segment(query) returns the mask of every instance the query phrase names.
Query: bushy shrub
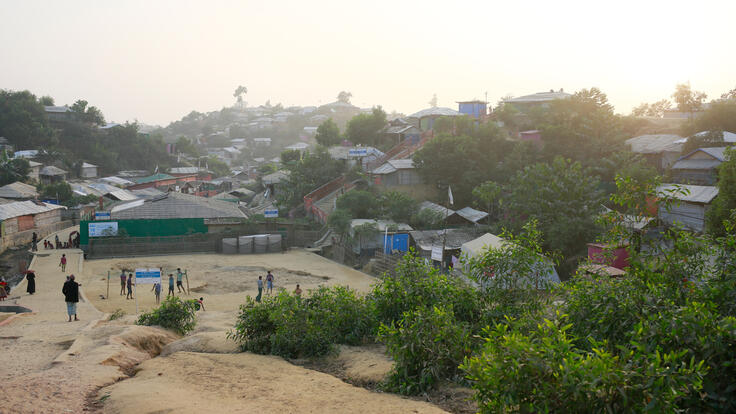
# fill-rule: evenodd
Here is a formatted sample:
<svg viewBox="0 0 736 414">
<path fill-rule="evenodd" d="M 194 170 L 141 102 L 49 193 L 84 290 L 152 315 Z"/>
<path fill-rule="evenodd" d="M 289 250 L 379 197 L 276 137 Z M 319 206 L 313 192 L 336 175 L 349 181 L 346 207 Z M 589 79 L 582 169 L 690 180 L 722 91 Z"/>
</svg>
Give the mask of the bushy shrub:
<svg viewBox="0 0 736 414">
<path fill-rule="evenodd" d="M 394 360 L 394 367 L 386 382 L 387 389 L 403 394 L 418 394 L 431 388 L 441 379 L 454 378 L 459 371 L 458 366 L 470 352 L 470 337 L 468 325 L 457 321 L 451 308 L 439 307 L 419 307 L 414 310 L 405 312 L 402 319 L 390 325 L 382 325 L 379 330 L 379 337 L 386 344 L 388 352 Z"/>
<path fill-rule="evenodd" d="M 159 326 L 176 332 L 183 335 L 194 329 L 196 322 L 196 300 L 190 300 L 182 301 L 179 297 L 171 296 L 165 299 L 158 308 L 153 309 L 152 311 L 143 313 L 136 322 L 137 325 Z"/>
<path fill-rule="evenodd" d="M 405 256 L 397 266 L 395 270 L 395 276 L 385 275 L 375 286 L 368 299 L 373 303 L 378 321 L 388 325 L 403 318 L 404 313 L 418 309 L 435 306 L 452 308 L 457 320 L 472 323 L 479 322 L 482 306 L 478 291 L 459 280 L 451 280 L 448 276 L 441 274 L 435 269 L 423 263 L 422 259 L 410 253 Z"/>
<path fill-rule="evenodd" d="M 483 413 L 509 412 L 555 412 L 578 413 L 601 412 L 675 412 L 677 402 L 698 390 L 704 369 L 693 361 L 684 362 L 682 353 L 650 353 L 640 349 L 629 350 L 622 357 L 609 351 L 605 343 L 593 341 L 590 351 L 576 348 L 576 339 L 567 333 L 570 327 L 563 316 L 555 322 L 547 320 L 528 334 L 520 331 L 512 324 L 499 324 L 486 332 L 487 339 L 480 354 L 467 359 L 462 366 L 477 392 L 475 396 Z"/>
<path fill-rule="evenodd" d="M 703 394 L 690 394 L 688 398 L 680 403 L 680 407 L 689 409 L 693 412 L 715 411 L 720 412 L 736 412 L 736 387 L 733 380 L 736 376 L 736 319 L 730 316 L 720 317 L 716 311 L 716 305 L 696 302 L 691 302 L 684 306 L 649 314 L 632 328 L 630 335 L 630 341 L 638 346 L 644 353 L 651 354 L 682 352 L 678 359 L 684 362 L 692 360 L 701 361 L 708 370 L 703 379 Z"/>
<path fill-rule="evenodd" d="M 242 350 L 263 354 L 273 354 L 289 358 L 321 356 L 329 353 L 335 344 L 359 344 L 373 336 L 376 326 L 368 303 L 354 291 L 344 287 L 322 287 L 311 292 L 311 297 L 302 298 L 283 292 L 260 303 L 256 303 L 249 297 L 241 309 L 234 329 L 227 336 L 239 343 Z"/>
</svg>

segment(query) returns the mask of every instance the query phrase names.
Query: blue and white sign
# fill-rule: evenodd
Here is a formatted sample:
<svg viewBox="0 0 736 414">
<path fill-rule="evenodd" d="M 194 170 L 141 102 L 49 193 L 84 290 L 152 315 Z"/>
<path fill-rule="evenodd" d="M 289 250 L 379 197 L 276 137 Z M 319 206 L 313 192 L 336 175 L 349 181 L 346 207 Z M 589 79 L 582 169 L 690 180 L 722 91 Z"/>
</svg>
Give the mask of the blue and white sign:
<svg viewBox="0 0 736 414">
<path fill-rule="evenodd" d="M 265 210 L 264 212 L 264 216 L 267 218 L 277 218 L 278 216 L 278 209 L 272 209 L 268 210 Z"/>
<path fill-rule="evenodd" d="M 161 283 L 161 269 L 155 268 L 151 268 L 147 269 L 144 268 L 140 269 L 135 269 L 135 278 L 136 284 L 148 284 Z"/>
<path fill-rule="evenodd" d="M 88 225 L 88 229 L 89 237 L 95 237 L 116 236 L 118 233 L 118 222 L 101 222 L 97 223 L 91 222 Z"/>
<path fill-rule="evenodd" d="M 109 220 L 111 217 L 111 213 L 109 212 L 95 212 L 95 220 Z"/>
<path fill-rule="evenodd" d="M 368 152 L 367 148 L 358 148 L 354 149 L 349 149 L 349 156 L 361 157 L 369 155 L 368 154 Z"/>
</svg>

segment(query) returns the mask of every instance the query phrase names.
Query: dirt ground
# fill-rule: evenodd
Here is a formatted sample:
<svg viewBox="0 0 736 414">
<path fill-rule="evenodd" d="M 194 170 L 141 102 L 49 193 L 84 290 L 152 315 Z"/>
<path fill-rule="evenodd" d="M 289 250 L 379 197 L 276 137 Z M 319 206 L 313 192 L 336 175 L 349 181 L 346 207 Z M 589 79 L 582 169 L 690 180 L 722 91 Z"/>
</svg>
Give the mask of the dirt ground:
<svg viewBox="0 0 736 414">
<path fill-rule="evenodd" d="M 276 289 L 293 289 L 298 282 L 306 290 L 325 284 L 342 284 L 367 293 L 375 278 L 304 251 L 293 251 L 282 254 L 242 256 L 199 255 L 84 261 L 80 250 L 68 249 L 38 256 L 31 266 L 36 273 L 37 294 L 27 295 L 25 281 L 17 286 L 8 302 L 30 308 L 33 312 L 10 316 L 0 322 L 0 413 L 149 413 L 176 412 L 341 413 L 345 412 L 406 413 L 437 413 L 445 411 L 435 405 L 390 394 L 377 393 L 342 381 L 348 376 L 356 382 L 375 383 L 391 368 L 391 362 L 381 351 L 347 348 L 334 358 L 347 374 L 336 376 L 297 365 L 276 357 L 240 353 L 237 344 L 227 339 L 227 333 L 233 326 L 239 306 L 247 295 L 255 296 L 257 276 L 270 269 L 274 272 Z M 135 302 L 119 295 L 119 273 L 121 268 L 160 267 L 172 274 L 176 267 L 187 268 L 192 297 L 205 296 L 206 311 L 198 312 L 196 329 L 184 337 L 153 327 L 136 326 Z M 78 307 L 79 322 L 68 322 L 61 289 L 66 277 L 72 272 L 81 284 L 82 297 Z M 154 307 L 154 298 L 149 286 L 142 285 L 137 293 L 139 312 Z M 58 265 L 62 252 L 68 257 L 67 271 L 63 273 Z M 126 313 L 120 318 L 109 322 L 109 315 L 119 308 Z M 107 298 L 107 274 L 110 270 L 110 294 Z M 60 233 L 64 238 L 73 228 Z"/>
<path fill-rule="evenodd" d="M 175 275 L 177 267 L 186 271 L 191 295 L 181 294 L 186 298 L 203 297 L 207 311 L 236 312 L 247 296 L 256 297 L 258 276 L 265 276 L 270 269 L 274 276 L 274 293 L 282 289 L 293 291 L 298 283 L 305 292 L 321 285 L 345 285 L 365 293 L 377 279 L 369 275 L 331 261 L 318 255 L 301 250 L 291 250 L 283 254 L 232 255 L 196 254 L 117 259 L 85 260 L 83 274 L 85 292 L 96 308 L 108 313 L 121 309 L 128 314 L 135 314 L 135 300 L 126 300 L 124 295 L 120 295 L 119 275 L 122 269 L 151 268 L 163 268 L 165 275 L 171 273 Z M 139 285 L 137 292 L 139 313 L 155 306 L 155 297 L 150 285 Z M 168 289 L 168 283 L 165 279 L 162 284 L 162 300 Z M 107 274 L 109 270 L 110 276 L 109 298 L 103 299 L 107 294 Z"/>
</svg>

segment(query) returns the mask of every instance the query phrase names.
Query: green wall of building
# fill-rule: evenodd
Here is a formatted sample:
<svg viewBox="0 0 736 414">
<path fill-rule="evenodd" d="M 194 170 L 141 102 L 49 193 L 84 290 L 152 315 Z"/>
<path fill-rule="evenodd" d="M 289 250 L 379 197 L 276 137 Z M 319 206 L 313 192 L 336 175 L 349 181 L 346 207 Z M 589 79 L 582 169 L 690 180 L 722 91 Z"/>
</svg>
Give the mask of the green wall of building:
<svg viewBox="0 0 736 414">
<path fill-rule="evenodd" d="M 208 232 L 208 228 L 204 223 L 204 219 L 200 218 L 187 218 L 183 219 L 149 219 L 127 220 L 98 220 L 92 222 L 118 222 L 118 235 L 125 234 L 130 237 L 156 237 L 173 236 Z M 88 224 L 91 221 L 80 221 L 80 245 L 89 245 L 89 239 Z"/>
</svg>

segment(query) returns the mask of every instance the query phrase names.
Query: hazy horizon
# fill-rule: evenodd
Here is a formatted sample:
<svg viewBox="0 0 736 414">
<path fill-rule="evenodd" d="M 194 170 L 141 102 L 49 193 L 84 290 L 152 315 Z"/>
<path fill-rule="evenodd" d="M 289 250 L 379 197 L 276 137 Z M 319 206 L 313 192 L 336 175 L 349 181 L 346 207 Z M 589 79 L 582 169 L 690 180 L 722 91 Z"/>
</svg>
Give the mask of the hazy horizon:
<svg viewBox="0 0 736 414">
<path fill-rule="evenodd" d="M 0 88 L 53 96 L 60 106 L 82 98 L 101 109 L 108 121 L 137 121 L 164 126 L 194 110 L 206 112 L 234 104 L 233 92 L 239 84 L 248 87 L 247 104 L 319 105 L 334 101 L 340 90 L 351 91 L 354 104 L 363 107 L 377 105 L 408 114 L 425 108 L 435 92 L 440 106 L 456 107 L 455 101 L 487 97 L 492 104 L 505 95 L 524 95 L 552 89 L 571 92 L 596 86 L 606 93 L 618 113 L 629 113 L 634 105 L 670 97 L 677 83 L 690 82 L 693 89 L 706 92 L 710 101 L 736 86 L 736 57 L 730 52 L 736 36 L 729 24 L 736 12 L 736 2 L 621 2 L 604 6 L 589 2 L 491 4 L 487 2 L 466 2 L 461 6 L 430 2 L 378 2 L 354 5 L 343 2 L 281 2 L 277 5 L 249 2 L 156 1 L 98 2 L 5 1 L 0 6 L 0 13 L 7 18 L 0 30 Z"/>
</svg>

